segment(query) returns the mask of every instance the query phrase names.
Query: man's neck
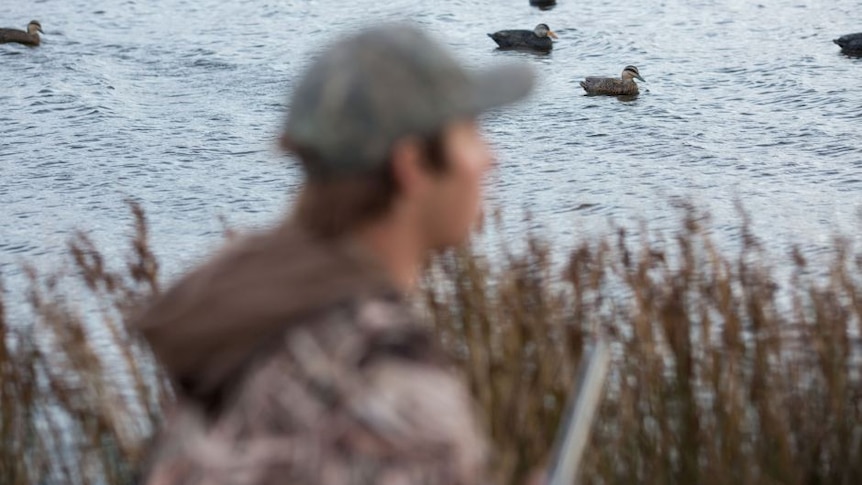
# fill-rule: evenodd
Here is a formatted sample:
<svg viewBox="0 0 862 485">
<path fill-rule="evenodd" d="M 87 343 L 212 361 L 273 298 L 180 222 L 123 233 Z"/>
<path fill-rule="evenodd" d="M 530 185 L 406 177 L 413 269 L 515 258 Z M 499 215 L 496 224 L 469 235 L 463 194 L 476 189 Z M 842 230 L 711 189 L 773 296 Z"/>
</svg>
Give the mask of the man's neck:
<svg viewBox="0 0 862 485">
<path fill-rule="evenodd" d="M 356 238 L 359 244 L 373 255 L 380 263 L 398 288 L 406 293 L 412 291 L 417 285 L 422 265 L 426 256 L 426 249 L 415 231 L 410 227 L 384 220 L 377 222 L 358 231 Z"/>
</svg>

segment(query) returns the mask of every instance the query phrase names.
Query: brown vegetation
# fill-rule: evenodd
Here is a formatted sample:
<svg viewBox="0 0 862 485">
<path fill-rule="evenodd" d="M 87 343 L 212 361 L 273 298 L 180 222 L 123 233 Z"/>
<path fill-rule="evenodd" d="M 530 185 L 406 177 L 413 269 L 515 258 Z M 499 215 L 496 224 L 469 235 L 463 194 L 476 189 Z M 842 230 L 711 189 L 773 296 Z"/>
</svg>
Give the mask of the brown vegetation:
<svg viewBox="0 0 862 485">
<path fill-rule="evenodd" d="M 73 276 L 61 271 L 41 277 L 33 268 L 26 268 L 30 281 L 27 297 L 34 319 L 29 322 L 7 322 L 0 302 L 0 430 L 0 483 L 14 485 L 66 483 L 91 483 L 124 484 L 131 483 L 148 436 L 159 421 L 162 407 L 169 394 L 141 343 L 126 331 L 124 323 L 141 303 L 158 291 L 158 264 L 148 245 L 146 220 L 140 206 L 131 204 L 136 226 L 129 259 L 124 267 L 114 270 L 107 267 L 103 257 L 84 233 L 78 233 L 68 245 L 74 272 Z M 83 310 L 76 305 L 83 302 L 95 305 L 87 314 L 98 318 L 84 319 Z M 69 297 L 75 290 L 79 298 Z"/>
<path fill-rule="evenodd" d="M 518 484 L 547 458 L 583 346 L 600 331 L 612 342 L 614 361 L 582 474 L 582 483 L 609 484 L 775 484 L 862 483 L 862 442 L 859 341 L 862 312 L 862 262 L 836 240 L 830 266 L 813 268 L 798 251 L 781 262 L 782 281 L 744 225 L 742 250 L 733 255 L 718 250 L 691 211 L 672 241 L 663 244 L 627 237 L 623 231 L 613 237 L 584 242 L 568 253 L 530 236 L 525 250 L 489 256 L 467 250 L 440 257 L 429 271 L 421 306 L 469 383 L 495 444 L 494 468 L 499 482 Z M 148 247 L 144 215 L 135 205 L 136 232 L 127 266 L 111 270 L 84 234 L 70 244 L 74 278 L 31 274 L 30 305 L 36 318 L 31 322 L 6 322 L 0 310 L 0 482 L 12 484 L 45 483 L 129 483 L 147 439 L 169 394 L 145 350 L 124 329 L 123 322 L 134 308 L 159 290 L 158 265 Z M 82 301 L 93 301 L 97 310 L 74 307 Z M 92 298 L 69 298 L 83 287 Z"/>
</svg>

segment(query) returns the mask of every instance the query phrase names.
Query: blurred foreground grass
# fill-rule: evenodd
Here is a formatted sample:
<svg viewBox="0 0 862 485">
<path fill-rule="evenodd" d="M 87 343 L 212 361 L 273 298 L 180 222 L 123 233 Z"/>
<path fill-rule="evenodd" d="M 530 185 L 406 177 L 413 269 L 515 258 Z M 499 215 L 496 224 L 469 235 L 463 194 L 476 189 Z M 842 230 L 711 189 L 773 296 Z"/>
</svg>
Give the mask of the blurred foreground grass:
<svg viewBox="0 0 862 485">
<path fill-rule="evenodd" d="M 737 255 L 718 250 L 693 210 L 687 212 L 669 243 L 650 242 L 624 234 L 582 242 L 574 248 L 551 248 L 541 237 L 525 236 L 525 249 L 488 257 L 469 249 L 440 256 L 430 268 L 418 305 L 469 383 L 494 442 L 493 470 L 498 483 L 521 485 L 530 471 L 546 461 L 583 346 L 600 331 L 612 341 L 614 360 L 580 482 L 593 484 L 862 484 L 860 320 L 862 313 L 862 261 L 837 239 L 829 266 L 813 268 L 798 251 L 784 258 L 765 254 L 744 222 L 740 224 L 743 244 Z M 73 273 L 41 275 L 30 269 L 29 303 L 36 317 L 30 322 L 6 322 L 0 298 L 0 484 L 72 483 L 123 484 L 132 482 L 148 438 L 171 394 L 142 345 L 125 330 L 124 323 L 137 307 L 160 290 L 158 263 L 148 244 L 146 219 L 139 207 L 132 205 L 136 222 L 127 264 L 110 269 L 97 249 L 83 233 L 69 243 Z M 79 307 L 82 288 L 96 308 L 85 312 Z"/>
</svg>

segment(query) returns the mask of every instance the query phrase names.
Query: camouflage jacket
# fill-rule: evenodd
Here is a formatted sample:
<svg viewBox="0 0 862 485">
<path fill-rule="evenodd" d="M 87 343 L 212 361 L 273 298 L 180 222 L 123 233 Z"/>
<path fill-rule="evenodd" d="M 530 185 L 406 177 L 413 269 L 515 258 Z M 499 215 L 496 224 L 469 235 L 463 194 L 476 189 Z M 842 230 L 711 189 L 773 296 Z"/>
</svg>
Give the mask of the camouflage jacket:
<svg viewBox="0 0 862 485">
<path fill-rule="evenodd" d="M 144 478 L 147 485 L 255 484 L 339 485 L 368 484 L 395 485 L 409 484 L 438 485 L 477 484 L 485 481 L 486 444 L 476 422 L 467 388 L 439 357 L 434 334 L 416 325 L 410 309 L 401 298 L 390 293 L 355 297 L 321 308 L 285 326 L 254 351 L 230 391 L 215 410 L 203 408 L 197 400 L 182 398 L 167 416 L 164 428 L 155 440 Z"/>
</svg>

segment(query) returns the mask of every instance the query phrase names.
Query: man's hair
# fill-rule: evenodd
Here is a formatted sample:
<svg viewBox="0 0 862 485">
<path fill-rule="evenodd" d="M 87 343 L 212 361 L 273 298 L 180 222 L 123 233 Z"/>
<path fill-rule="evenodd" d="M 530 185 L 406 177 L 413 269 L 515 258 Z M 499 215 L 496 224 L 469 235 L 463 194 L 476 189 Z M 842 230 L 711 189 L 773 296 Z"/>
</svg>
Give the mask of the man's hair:
<svg viewBox="0 0 862 485">
<path fill-rule="evenodd" d="M 326 238 L 337 238 L 350 232 L 385 215 L 390 209 L 400 189 L 393 173 L 391 159 L 387 159 L 376 171 L 361 174 L 337 175 L 317 174 L 315 170 L 320 164 L 314 154 L 295 146 L 292 150 L 308 175 L 306 182 L 298 197 L 295 208 L 295 216 L 298 223 L 317 237 Z M 428 169 L 434 173 L 444 173 L 448 166 L 444 153 L 444 142 L 442 134 L 438 133 L 423 139 L 424 160 Z"/>
</svg>

